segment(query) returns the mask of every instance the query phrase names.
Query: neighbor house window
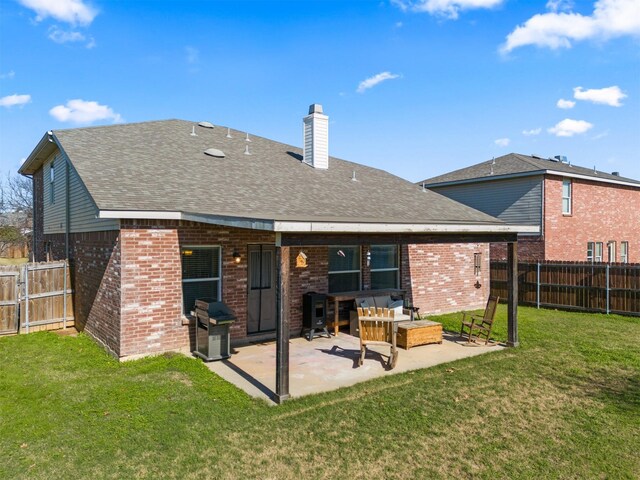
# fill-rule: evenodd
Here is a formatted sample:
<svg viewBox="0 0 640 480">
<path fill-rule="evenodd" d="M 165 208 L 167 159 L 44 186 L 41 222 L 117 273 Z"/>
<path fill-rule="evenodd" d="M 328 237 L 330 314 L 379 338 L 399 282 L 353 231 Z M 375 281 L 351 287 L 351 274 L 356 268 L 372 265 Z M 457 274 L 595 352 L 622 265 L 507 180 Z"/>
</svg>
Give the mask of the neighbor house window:
<svg viewBox="0 0 640 480">
<path fill-rule="evenodd" d="M 51 163 L 49 172 L 50 172 L 50 196 L 49 200 L 52 205 L 55 201 L 55 163 L 53 160 Z"/>
<path fill-rule="evenodd" d="M 474 253 L 474 275 L 478 277 L 481 273 L 482 258 L 482 254 L 480 253 Z"/>
<path fill-rule="evenodd" d="M 608 262 L 611 263 L 615 263 L 616 261 L 616 242 L 614 241 L 610 241 L 607 243 L 608 251 Z"/>
<path fill-rule="evenodd" d="M 622 241 L 620 247 L 620 262 L 623 263 L 628 263 L 629 247 L 628 241 Z"/>
<path fill-rule="evenodd" d="M 370 249 L 371 255 L 371 289 L 380 289 L 399 288 L 399 257 L 397 245 L 372 245 Z"/>
<path fill-rule="evenodd" d="M 328 271 L 329 283 L 328 288 L 329 292 L 355 291 L 360 290 L 361 276 L 360 246 L 340 246 L 338 247 L 329 247 L 329 260 Z"/>
<path fill-rule="evenodd" d="M 594 255 L 595 243 L 593 242 L 588 242 L 587 245 L 587 261 L 589 262 L 593 262 L 594 260 Z"/>
<path fill-rule="evenodd" d="M 603 258 L 603 242 L 596 242 L 595 245 L 595 254 L 594 261 L 597 262 L 602 262 Z"/>
<path fill-rule="evenodd" d="M 181 249 L 182 269 L 183 299 L 183 313 L 188 314 L 194 309 L 196 299 L 209 299 L 209 301 L 220 301 L 221 297 L 221 263 L 220 259 L 221 251 L 220 247 L 214 246 L 186 246 Z"/>
<path fill-rule="evenodd" d="M 562 187 L 562 214 L 571 214 L 572 188 L 572 181 L 569 179 L 564 179 Z"/>
</svg>

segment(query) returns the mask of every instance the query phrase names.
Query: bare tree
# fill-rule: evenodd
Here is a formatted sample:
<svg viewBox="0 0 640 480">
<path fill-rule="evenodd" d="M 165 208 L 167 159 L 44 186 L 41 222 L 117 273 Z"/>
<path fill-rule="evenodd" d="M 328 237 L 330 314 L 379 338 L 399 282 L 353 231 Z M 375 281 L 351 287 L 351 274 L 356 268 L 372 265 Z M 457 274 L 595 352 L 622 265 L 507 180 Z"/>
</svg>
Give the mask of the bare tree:
<svg viewBox="0 0 640 480">
<path fill-rule="evenodd" d="M 33 225 L 33 184 L 32 179 L 17 175 L 9 174 L 4 182 L 0 182 L 0 256 L 4 256 L 13 247 L 21 248 L 31 241 Z"/>
</svg>

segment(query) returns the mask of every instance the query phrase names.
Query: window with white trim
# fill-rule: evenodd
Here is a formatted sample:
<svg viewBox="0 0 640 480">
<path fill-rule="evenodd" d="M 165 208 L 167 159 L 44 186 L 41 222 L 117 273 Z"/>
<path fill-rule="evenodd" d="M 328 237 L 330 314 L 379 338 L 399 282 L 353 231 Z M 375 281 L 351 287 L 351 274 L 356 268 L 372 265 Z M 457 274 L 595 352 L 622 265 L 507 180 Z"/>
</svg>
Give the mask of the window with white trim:
<svg viewBox="0 0 640 480">
<path fill-rule="evenodd" d="M 595 252 L 594 261 L 597 262 L 602 262 L 603 260 L 603 242 L 596 242 L 595 245 Z"/>
<path fill-rule="evenodd" d="M 616 261 L 616 242 L 612 240 L 607 243 L 608 253 L 608 262 L 611 263 L 615 263 Z"/>
<path fill-rule="evenodd" d="M 562 192 L 562 213 L 567 215 L 572 213 L 572 183 L 571 179 L 563 179 Z"/>
<path fill-rule="evenodd" d="M 629 242 L 627 241 L 622 241 L 620 247 L 620 262 L 623 263 L 628 263 L 629 247 Z"/>
<path fill-rule="evenodd" d="M 399 252 L 398 245 L 374 245 L 370 246 L 371 260 L 370 266 L 371 270 L 371 289 L 380 289 L 399 288 Z"/>
<path fill-rule="evenodd" d="M 209 299 L 209 301 L 220 301 L 221 297 L 221 248 L 218 246 L 185 246 L 181 248 L 182 270 L 183 300 L 183 313 L 188 314 L 194 309 L 196 299 Z"/>
<path fill-rule="evenodd" d="M 594 255 L 595 243 L 593 242 L 588 242 L 587 245 L 587 261 L 593 263 L 594 259 Z"/>
<path fill-rule="evenodd" d="M 49 192 L 49 196 L 50 204 L 54 204 L 55 202 L 55 161 L 52 161 L 50 165 L 49 174 L 50 179 Z"/>
<path fill-rule="evenodd" d="M 333 246 L 328 248 L 329 259 L 328 264 L 328 291 L 331 293 L 335 292 L 354 291 L 360 290 L 361 280 L 361 258 L 359 246 Z"/>
</svg>

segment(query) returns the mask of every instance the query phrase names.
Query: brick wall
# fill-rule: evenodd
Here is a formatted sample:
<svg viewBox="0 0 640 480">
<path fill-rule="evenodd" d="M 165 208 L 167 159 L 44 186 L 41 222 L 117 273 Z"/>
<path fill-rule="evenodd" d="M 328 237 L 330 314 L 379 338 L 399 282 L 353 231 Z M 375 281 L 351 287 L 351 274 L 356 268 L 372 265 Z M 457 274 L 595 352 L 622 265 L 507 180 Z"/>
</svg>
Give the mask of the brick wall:
<svg viewBox="0 0 640 480">
<path fill-rule="evenodd" d="M 193 328 L 183 324 L 182 305 L 182 280 L 180 251 L 182 246 L 220 246 L 222 254 L 222 299 L 235 313 L 239 320 L 231 326 L 232 339 L 246 338 L 247 296 L 247 244 L 274 244 L 275 236 L 272 232 L 263 232 L 245 229 L 220 227 L 189 222 L 151 221 L 123 221 L 122 226 L 122 316 L 121 356 L 141 355 L 170 350 L 192 350 Z M 241 264 L 235 264 L 232 254 L 236 249 L 241 255 Z"/>
<path fill-rule="evenodd" d="M 640 262 L 640 189 L 631 187 L 619 186 L 572 178 L 572 215 L 562 215 L 562 177 L 548 176 L 545 179 L 545 260 L 586 261 L 587 249 L 587 242 L 603 242 L 603 254 L 606 262 L 607 242 L 612 240 L 616 242 L 618 260 L 621 241 L 629 241 L 629 262 Z"/>
<path fill-rule="evenodd" d="M 328 293 L 328 247 L 324 247 L 305 247 L 299 248 L 291 247 L 290 252 L 290 306 L 291 310 L 290 321 L 290 332 L 294 335 L 302 331 L 302 297 L 305 293 L 313 291 L 319 293 Z M 296 268 L 296 258 L 301 250 L 307 257 L 308 266 L 305 268 Z M 330 310 L 327 314 L 329 319 L 333 316 L 333 306 L 329 305 Z"/>
<path fill-rule="evenodd" d="M 489 293 L 489 244 L 459 243 L 457 244 L 428 244 L 403 246 L 402 279 L 402 288 L 406 289 L 415 306 L 420 307 L 420 313 L 435 314 L 484 307 Z M 482 267 L 479 276 L 474 275 L 474 253 L 482 253 Z M 478 289 L 476 281 L 481 285 Z"/>
<path fill-rule="evenodd" d="M 522 261 L 536 262 L 545 259 L 545 243 L 543 238 L 539 236 L 520 236 L 518 239 L 518 260 Z M 492 243 L 490 246 L 490 250 L 491 260 L 502 261 L 506 261 L 507 257 L 507 243 Z"/>
<path fill-rule="evenodd" d="M 84 331 L 93 337 L 113 355 L 118 356 L 120 351 L 120 244 L 118 231 L 75 233 L 69 236 L 69 261 L 74 299 L 75 325 L 78 330 Z M 42 242 L 50 242 L 51 261 L 65 259 L 65 234 L 49 234 L 42 236 Z"/>
</svg>

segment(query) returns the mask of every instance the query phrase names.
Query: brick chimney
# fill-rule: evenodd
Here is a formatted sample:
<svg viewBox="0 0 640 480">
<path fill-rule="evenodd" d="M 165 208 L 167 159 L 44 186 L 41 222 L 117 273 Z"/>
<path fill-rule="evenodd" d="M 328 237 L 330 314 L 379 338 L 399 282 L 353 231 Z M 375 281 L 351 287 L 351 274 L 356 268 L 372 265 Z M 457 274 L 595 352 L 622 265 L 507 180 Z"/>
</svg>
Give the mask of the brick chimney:
<svg viewBox="0 0 640 480">
<path fill-rule="evenodd" d="M 304 128 L 304 146 L 303 161 L 315 168 L 322 169 L 328 169 L 328 116 L 324 115 L 321 104 L 312 104 L 309 108 L 309 115 L 303 118 Z"/>
</svg>

